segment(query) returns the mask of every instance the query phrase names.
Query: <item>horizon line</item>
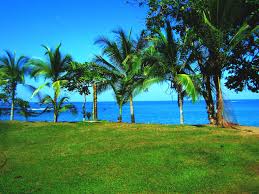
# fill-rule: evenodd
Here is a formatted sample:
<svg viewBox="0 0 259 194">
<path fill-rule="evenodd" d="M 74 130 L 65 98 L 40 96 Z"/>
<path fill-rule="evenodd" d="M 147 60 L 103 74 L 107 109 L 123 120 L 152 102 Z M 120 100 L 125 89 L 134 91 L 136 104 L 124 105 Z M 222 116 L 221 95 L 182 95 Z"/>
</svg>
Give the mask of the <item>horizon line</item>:
<svg viewBox="0 0 259 194">
<path fill-rule="evenodd" d="M 177 102 L 177 100 L 134 100 L 134 102 Z M 259 98 L 255 99 L 256 98 L 249 98 L 245 99 L 226 99 L 222 101 L 226 101 L 241 100 L 259 100 Z M 115 102 L 116 104 L 116 101 L 97 101 L 100 102 Z M 195 102 L 201 101 L 205 101 L 204 99 L 200 99 Z M 68 101 L 71 102 L 84 102 L 82 101 Z M 89 101 L 87 101 L 87 103 L 90 102 L 94 102 L 91 100 Z M 190 99 L 191 100 L 186 99 L 188 100 L 184 100 L 187 101 L 193 101 Z M 38 102 L 36 101 L 30 101 L 33 102 Z"/>
</svg>

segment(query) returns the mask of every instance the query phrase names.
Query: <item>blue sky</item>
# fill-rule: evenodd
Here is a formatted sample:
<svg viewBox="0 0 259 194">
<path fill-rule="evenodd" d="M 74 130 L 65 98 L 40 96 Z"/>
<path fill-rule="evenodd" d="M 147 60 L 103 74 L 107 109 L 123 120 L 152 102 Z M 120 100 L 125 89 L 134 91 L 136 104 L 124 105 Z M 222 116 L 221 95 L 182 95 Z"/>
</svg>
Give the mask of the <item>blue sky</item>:
<svg viewBox="0 0 259 194">
<path fill-rule="evenodd" d="M 145 28 L 145 21 L 146 9 L 127 4 L 125 0 L 96 0 L 92 1 L 88 0 L 6 0 L 1 0 L 0 13 L 1 28 L 0 31 L 0 54 L 3 54 L 3 50 L 7 49 L 11 51 L 15 51 L 18 55 L 23 54 L 31 57 L 44 58 L 44 51 L 40 45 L 43 44 L 54 47 L 62 41 L 62 52 L 71 54 L 75 60 L 81 62 L 90 61 L 95 54 L 100 54 L 100 48 L 93 44 L 96 38 L 101 35 L 110 36 L 112 30 L 121 27 L 128 31 L 132 28 L 134 34 L 137 34 L 141 29 Z M 166 100 L 176 100 L 175 94 L 170 92 L 167 84 L 159 84 L 151 87 L 148 92 L 138 95 L 135 100 L 147 101 Z M 227 99 L 258 99 L 258 94 L 254 94 L 248 91 L 237 94 L 224 88 L 222 88 Z M 108 91 L 99 96 L 99 101 L 113 101 L 114 97 L 112 91 Z M 28 99 L 31 94 L 23 88 L 19 86 L 18 95 Z M 69 94 L 71 101 L 82 101 L 81 96 L 75 93 Z M 27 83 L 37 86 L 42 83 L 42 79 L 36 82 L 27 78 Z M 91 95 L 87 98 L 91 101 Z"/>
</svg>

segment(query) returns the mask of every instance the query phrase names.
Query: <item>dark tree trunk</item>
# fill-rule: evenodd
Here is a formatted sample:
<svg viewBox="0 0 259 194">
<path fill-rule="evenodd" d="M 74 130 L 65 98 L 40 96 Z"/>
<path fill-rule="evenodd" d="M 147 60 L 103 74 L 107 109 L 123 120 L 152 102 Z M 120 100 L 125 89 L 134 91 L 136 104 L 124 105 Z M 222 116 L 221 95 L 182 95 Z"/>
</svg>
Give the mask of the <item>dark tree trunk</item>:
<svg viewBox="0 0 259 194">
<path fill-rule="evenodd" d="M 15 94 L 16 87 L 13 87 L 12 91 L 11 102 L 12 100 L 11 104 L 11 108 L 10 119 L 12 122 L 14 119 L 14 108 Z"/>
<path fill-rule="evenodd" d="M 53 121 L 54 123 L 58 122 L 58 117 L 59 111 L 57 105 L 57 91 L 54 91 L 54 102 L 53 106 L 54 112 L 54 117 Z"/>
<path fill-rule="evenodd" d="M 84 100 L 82 108 L 83 110 L 82 109 L 83 117 L 83 121 L 86 121 L 86 96 L 87 95 L 83 94 L 84 96 Z"/>
<path fill-rule="evenodd" d="M 205 64 L 203 64 L 201 56 L 199 59 L 198 57 L 198 63 L 200 67 L 201 72 L 203 76 L 204 89 L 202 92 L 202 94 L 206 103 L 206 106 L 208 118 L 210 124 L 214 125 L 216 124 L 216 120 L 215 109 L 214 103 L 212 95 L 211 82 L 211 76 L 210 67 Z"/>
<path fill-rule="evenodd" d="M 208 119 L 211 125 L 212 123 L 212 125 L 216 124 L 216 119 L 214 103 L 212 95 L 211 83 L 210 78 L 209 76 L 204 75 L 203 78 L 205 83 L 206 89 L 206 90 L 203 94 L 203 96 L 205 100 L 207 109 Z"/>
<path fill-rule="evenodd" d="M 216 107 L 217 105 L 216 119 L 216 123 L 218 126 L 222 126 L 224 125 L 223 110 L 224 110 L 223 101 L 221 86 L 220 79 L 220 74 L 215 74 L 213 78 L 214 78 L 214 82 L 216 90 L 216 94 L 217 102 Z"/>
</svg>

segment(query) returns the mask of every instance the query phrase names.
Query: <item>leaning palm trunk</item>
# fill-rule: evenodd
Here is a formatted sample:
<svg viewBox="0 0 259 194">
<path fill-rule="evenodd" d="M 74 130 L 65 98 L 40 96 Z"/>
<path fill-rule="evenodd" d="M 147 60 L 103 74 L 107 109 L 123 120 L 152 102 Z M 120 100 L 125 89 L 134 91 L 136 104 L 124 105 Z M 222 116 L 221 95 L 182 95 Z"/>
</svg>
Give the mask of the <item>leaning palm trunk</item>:
<svg viewBox="0 0 259 194">
<path fill-rule="evenodd" d="M 214 125 L 216 124 L 215 111 L 214 105 L 212 100 L 211 102 L 211 100 L 207 98 L 207 100 L 205 97 L 206 106 L 207 110 L 208 118 L 210 124 Z"/>
<path fill-rule="evenodd" d="M 205 100 L 207 109 L 208 119 L 211 125 L 212 124 L 216 124 L 215 111 L 214 102 L 213 102 L 211 86 L 210 77 L 205 75 L 204 74 L 204 78 L 203 78 L 205 82 L 206 88 L 206 92 L 205 90 L 204 96 L 203 94 Z"/>
<path fill-rule="evenodd" d="M 15 89 L 13 89 L 12 94 L 12 98 L 11 107 L 10 120 L 13 121 L 14 119 L 14 107 L 15 93 Z"/>
<path fill-rule="evenodd" d="M 220 78 L 219 74 L 216 74 L 214 77 L 214 82 L 216 90 L 217 106 L 216 119 L 216 123 L 218 126 L 222 126 L 224 125 L 223 110 L 224 106 L 223 108 L 223 100 L 221 86 L 220 82 Z"/>
<path fill-rule="evenodd" d="M 130 95 L 129 99 L 130 103 L 130 107 L 131 119 L 131 123 L 135 123 L 135 117 L 134 112 L 133 99 L 132 95 Z"/>
<path fill-rule="evenodd" d="M 184 123 L 183 107 L 183 92 L 179 91 L 178 94 L 178 104 L 180 116 L 180 124 L 183 125 Z"/>
<path fill-rule="evenodd" d="M 118 122 L 121 123 L 122 121 L 122 106 L 123 105 L 119 104 L 119 111 Z"/>
<path fill-rule="evenodd" d="M 202 94 L 206 104 L 207 113 L 209 122 L 210 124 L 215 125 L 216 123 L 215 108 L 213 99 L 212 94 L 211 81 L 211 77 L 209 73 L 210 71 L 210 69 L 208 69 L 208 66 L 204 66 L 200 57 L 198 60 L 198 63 L 200 67 L 202 75 L 203 75 L 204 89 L 202 92 Z"/>
<path fill-rule="evenodd" d="M 97 107 L 97 85 L 95 84 L 93 84 L 93 120 L 98 120 Z"/>
</svg>

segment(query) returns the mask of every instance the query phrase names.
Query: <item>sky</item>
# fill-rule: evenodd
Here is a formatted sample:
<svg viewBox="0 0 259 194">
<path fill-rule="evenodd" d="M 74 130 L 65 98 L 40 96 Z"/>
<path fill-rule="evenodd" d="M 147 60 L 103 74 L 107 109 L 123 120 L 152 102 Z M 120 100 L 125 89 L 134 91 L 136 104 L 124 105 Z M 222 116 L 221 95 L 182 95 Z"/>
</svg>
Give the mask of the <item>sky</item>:
<svg viewBox="0 0 259 194">
<path fill-rule="evenodd" d="M 79 62 L 92 61 L 94 54 L 101 54 L 101 50 L 98 45 L 94 45 L 94 41 L 100 36 L 112 37 L 111 31 L 119 27 L 121 27 L 127 31 L 132 30 L 133 34 L 137 35 L 141 30 L 145 28 L 145 23 L 146 9 L 126 3 L 126 0 L 34 0 L 0 0 L 0 54 L 2 55 L 6 49 L 17 53 L 17 55 L 25 55 L 34 58 L 38 58 L 45 59 L 44 50 L 41 46 L 43 44 L 53 48 L 62 43 L 61 50 L 63 54 L 71 54 L 74 60 Z M 167 83 L 154 85 L 146 92 L 141 94 L 134 99 L 137 101 L 154 101 L 177 100 L 176 94 L 169 91 Z M 259 95 L 248 91 L 245 91 L 238 94 L 223 87 L 223 92 L 226 99 L 258 99 Z M 114 96 L 112 91 L 108 91 L 98 96 L 99 101 L 115 101 Z M 19 86 L 17 94 L 26 99 L 30 98 L 31 92 L 23 87 Z M 79 94 L 75 93 L 66 93 L 70 98 L 71 101 L 82 101 L 82 97 Z M 26 82 L 36 87 L 44 83 L 44 80 L 36 80 L 27 78 Z M 88 96 L 89 101 L 92 101 L 92 97 Z M 43 92 L 51 92 L 46 89 Z"/>
</svg>

